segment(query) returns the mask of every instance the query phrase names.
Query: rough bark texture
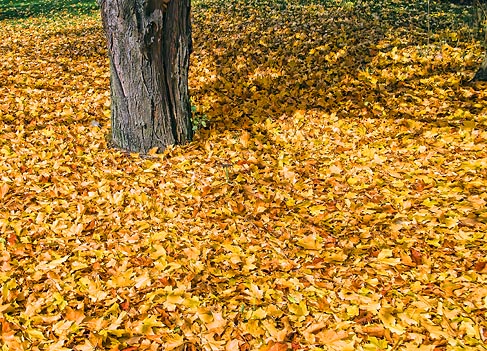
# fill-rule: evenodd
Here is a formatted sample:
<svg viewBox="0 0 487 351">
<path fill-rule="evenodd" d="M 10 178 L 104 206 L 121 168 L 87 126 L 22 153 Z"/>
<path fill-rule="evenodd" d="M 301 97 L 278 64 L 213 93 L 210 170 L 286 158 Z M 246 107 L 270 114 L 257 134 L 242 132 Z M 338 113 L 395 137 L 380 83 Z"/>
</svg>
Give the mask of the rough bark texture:
<svg viewBox="0 0 487 351">
<path fill-rule="evenodd" d="M 484 1 L 476 0 L 474 1 L 475 9 L 475 16 L 474 21 L 479 31 L 483 32 L 482 45 L 487 48 L 487 27 L 485 23 L 486 18 L 487 14 L 487 7 Z M 475 81 L 487 81 L 487 49 L 484 53 L 483 61 L 472 80 Z"/>
<path fill-rule="evenodd" d="M 188 71 L 191 46 L 190 0 L 170 0 L 169 2 L 161 0 L 99 0 L 103 24 L 107 37 L 111 71 L 111 98 L 112 110 L 111 121 L 112 125 L 111 140 L 115 146 L 125 150 L 144 153 L 155 147 L 162 151 L 169 145 L 186 143 L 192 139 L 191 112 L 188 88 Z"/>
<path fill-rule="evenodd" d="M 481 65 L 477 71 L 473 79 L 471 80 L 476 81 L 487 81 L 487 51 L 484 55 L 484 57 L 483 61 Z"/>
</svg>

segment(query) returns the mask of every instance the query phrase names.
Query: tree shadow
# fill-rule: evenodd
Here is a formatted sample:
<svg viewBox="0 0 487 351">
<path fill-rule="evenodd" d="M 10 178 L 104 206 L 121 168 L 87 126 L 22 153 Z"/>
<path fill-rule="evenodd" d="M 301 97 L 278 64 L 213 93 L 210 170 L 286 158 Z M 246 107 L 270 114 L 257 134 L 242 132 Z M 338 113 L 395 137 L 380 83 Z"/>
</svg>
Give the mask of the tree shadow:
<svg viewBox="0 0 487 351">
<path fill-rule="evenodd" d="M 3 121 L 7 124 L 18 124 L 38 128 L 46 124 L 57 125 L 62 124 L 71 125 L 74 117 L 77 123 L 90 124 L 91 120 L 96 119 L 104 124 L 104 100 L 99 99 L 95 101 L 89 96 L 79 98 L 81 93 L 103 96 L 109 88 L 108 68 L 105 37 L 100 23 L 94 18 L 86 17 L 81 20 L 82 26 L 79 22 L 52 21 L 42 18 L 31 21 L 9 23 L 7 34 L 16 31 L 26 39 L 18 40 L 16 36 L 8 38 L 0 43 L 0 55 L 6 57 L 8 65 L 1 66 L 5 79 L 0 82 L 0 88 L 10 93 L 6 95 L 22 94 L 22 100 L 25 104 L 17 118 Z M 72 113 L 60 114 L 59 111 L 65 108 L 72 109 Z M 63 23 L 64 25 L 52 26 L 52 23 Z M 84 103 L 69 103 L 78 100 Z M 15 56 L 15 61 L 7 59 Z"/>
<path fill-rule="evenodd" d="M 439 123 L 451 113 L 450 105 L 457 104 L 474 114 L 479 107 L 461 91 L 466 80 L 465 73 L 455 82 L 447 81 L 461 71 L 474 73 L 476 61 L 463 62 L 459 60 L 448 61 L 435 58 L 448 41 L 444 39 L 441 44 L 435 33 L 452 27 L 451 3 L 437 3 L 430 11 L 429 26 L 427 22 L 426 2 L 412 5 L 407 2 L 389 8 L 377 7 L 375 3 L 351 2 L 346 7 L 339 3 L 311 1 L 305 6 L 284 1 L 262 1 L 259 6 L 251 6 L 245 1 L 230 1 L 223 5 L 216 1 L 199 10 L 193 21 L 195 52 L 192 57 L 192 76 L 196 78 L 190 87 L 199 110 L 207 114 L 214 129 L 219 131 L 231 129 L 245 129 L 252 123 L 291 116 L 298 110 L 317 109 L 326 113 L 336 113 L 341 118 L 412 118 L 425 123 Z M 449 96 L 449 108 L 435 110 L 435 118 L 421 114 L 409 113 L 399 105 L 411 103 L 410 99 L 425 101 L 425 105 L 441 102 L 430 97 L 416 94 L 416 90 L 428 91 L 428 83 L 439 77 L 445 80 L 442 89 L 459 93 L 455 96 Z M 405 79 L 394 77 L 382 80 L 376 65 L 387 71 L 392 54 L 420 47 L 431 51 L 417 63 L 418 74 L 412 74 Z M 399 72 L 401 66 L 411 62 L 393 62 Z M 218 25 L 226 21 L 228 26 L 223 29 Z M 457 33 L 464 34 L 459 23 Z M 378 76 L 379 82 L 369 81 Z M 381 57 L 385 58 L 384 65 L 380 63 Z M 376 71 L 364 75 L 371 69 Z M 453 38 L 449 44 L 455 45 Z"/>
<path fill-rule="evenodd" d="M 193 74 L 211 78 L 191 87 L 195 95 L 206 96 L 206 102 L 198 101 L 209 115 L 213 124 L 225 129 L 239 129 L 249 123 L 268 118 L 279 118 L 284 115 L 292 115 L 295 110 L 314 108 L 328 109 L 330 100 L 335 98 L 327 93 L 331 86 L 343 84 L 343 71 L 352 75 L 370 62 L 375 41 L 384 37 L 385 33 L 371 22 L 359 21 L 355 13 L 337 6 L 330 8 L 319 5 L 300 6 L 287 2 L 263 1 L 259 7 L 249 5 L 244 2 L 233 1 L 220 8 L 210 6 L 206 12 L 201 11 L 194 20 L 196 52 L 192 56 Z M 227 24 L 227 33 L 219 33 L 218 23 L 235 17 L 242 20 Z"/>
<path fill-rule="evenodd" d="M 101 25 L 92 20 L 91 23 L 80 26 L 61 27 L 46 31 L 39 31 L 35 44 L 30 41 L 23 43 L 17 41 L 15 50 L 19 50 L 23 60 L 26 60 L 28 64 L 40 59 L 44 60 L 52 64 L 54 69 L 58 67 L 62 67 L 64 72 L 71 71 L 79 73 L 80 68 L 75 65 L 70 66 L 69 62 L 82 57 L 86 59 L 98 60 L 107 57 L 105 37 Z M 12 50 L 10 43 L 0 44 L 0 53 Z M 45 55 L 40 58 L 39 53 L 43 51 L 38 48 L 45 48 Z"/>
</svg>

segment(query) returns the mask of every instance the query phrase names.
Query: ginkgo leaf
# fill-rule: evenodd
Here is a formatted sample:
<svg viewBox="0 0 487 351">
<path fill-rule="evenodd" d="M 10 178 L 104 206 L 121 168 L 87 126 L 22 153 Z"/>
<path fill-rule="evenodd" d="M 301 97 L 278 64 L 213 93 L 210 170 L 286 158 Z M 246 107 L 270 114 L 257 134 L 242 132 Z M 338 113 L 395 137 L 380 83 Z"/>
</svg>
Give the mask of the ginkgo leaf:
<svg viewBox="0 0 487 351">
<path fill-rule="evenodd" d="M 308 235 L 298 240 L 297 244 L 302 247 L 306 249 L 313 250 L 319 250 L 322 246 L 321 240 L 315 236 L 313 235 Z"/>
<path fill-rule="evenodd" d="M 26 331 L 30 338 L 37 341 L 40 340 L 44 340 L 46 339 L 44 335 L 41 331 L 36 329 L 28 328 Z"/>
<path fill-rule="evenodd" d="M 379 312 L 378 316 L 386 328 L 390 330 L 390 331 L 400 335 L 404 333 L 405 332 L 405 328 L 400 325 L 395 317 L 392 313 L 393 313 L 394 309 L 389 307 L 382 307 Z"/>
<path fill-rule="evenodd" d="M 303 301 L 299 302 L 301 303 L 293 303 L 289 305 L 289 311 L 293 314 L 299 316 L 305 316 L 309 313 L 305 302 Z"/>
</svg>

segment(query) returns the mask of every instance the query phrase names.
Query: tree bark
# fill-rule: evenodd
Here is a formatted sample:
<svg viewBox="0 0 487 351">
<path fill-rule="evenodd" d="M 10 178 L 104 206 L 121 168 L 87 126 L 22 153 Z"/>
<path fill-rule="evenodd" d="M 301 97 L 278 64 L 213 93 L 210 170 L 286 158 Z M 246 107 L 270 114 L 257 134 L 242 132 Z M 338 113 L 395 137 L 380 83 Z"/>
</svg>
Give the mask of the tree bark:
<svg viewBox="0 0 487 351">
<path fill-rule="evenodd" d="M 190 0 L 99 0 L 103 24 L 107 37 L 111 76 L 111 140 L 114 146 L 132 152 L 146 153 L 155 146 L 161 151 L 170 145 L 187 143 L 192 137 L 191 110 L 188 87 L 189 58 L 191 47 Z"/>
<path fill-rule="evenodd" d="M 487 46 L 487 25 L 486 27 L 485 22 L 487 15 L 487 9 L 483 3 L 479 0 L 475 0 L 474 3 L 476 16 L 475 20 L 478 26 L 479 30 L 482 29 L 484 35 L 482 39 L 482 44 L 484 48 Z M 487 50 L 485 50 L 483 60 L 472 81 L 487 81 Z"/>
<path fill-rule="evenodd" d="M 473 77 L 472 81 L 487 81 L 487 52 L 485 52 L 483 61 L 479 68 L 475 74 L 474 79 Z"/>
</svg>

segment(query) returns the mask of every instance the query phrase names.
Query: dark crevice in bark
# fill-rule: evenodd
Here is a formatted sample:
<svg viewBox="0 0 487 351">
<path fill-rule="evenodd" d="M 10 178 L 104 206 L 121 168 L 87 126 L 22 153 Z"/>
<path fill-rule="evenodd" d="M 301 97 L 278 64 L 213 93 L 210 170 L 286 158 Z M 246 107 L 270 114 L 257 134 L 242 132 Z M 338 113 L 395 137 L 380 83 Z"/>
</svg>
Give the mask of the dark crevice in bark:
<svg viewBox="0 0 487 351">
<path fill-rule="evenodd" d="M 171 111 L 170 116 L 171 114 L 170 123 L 171 131 L 174 136 L 178 136 L 176 122 L 175 118 L 171 117 L 175 114 L 174 104 L 173 102 L 174 98 L 172 95 L 171 87 L 167 77 L 170 74 L 167 74 L 167 67 L 168 66 L 164 65 L 166 71 L 166 75 L 165 88 L 168 95 L 167 102 L 168 110 Z"/>
<path fill-rule="evenodd" d="M 166 53 L 162 59 L 162 63 L 161 63 L 164 74 L 164 78 L 163 83 L 166 94 L 166 98 L 167 108 L 171 117 L 169 120 L 169 125 L 171 129 L 171 133 L 175 136 L 177 136 L 176 122 L 175 118 L 173 118 L 175 110 L 174 109 L 173 99 L 171 85 L 171 67 L 169 62 L 171 55 L 171 38 L 169 37 L 170 29 L 170 24 L 168 21 L 168 11 L 165 11 L 162 20 L 164 31 L 161 44 L 162 48 L 162 52 Z"/>
<path fill-rule="evenodd" d="M 156 116 L 155 105 L 153 101 L 151 101 L 151 111 L 152 115 L 151 122 L 152 124 L 150 130 L 151 128 L 151 139 L 157 139 L 157 137 L 155 129 L 155 122 Z"/>
<path fill-rule="evenodd" d="M 112 109 L 114 108 L 118 110 L 112 111 L 115 114 L 124 116 L 129 114 L 129 112 L 125 105 L 114 102 L 117 99 L 122 99 L 126 100 L 127 98 L 126 93 L 125 93 L 116 67 L 112 64 L 110 64 L 112 79 L 111 77 L 112 85 L 112 91 L 111 95 L 112 103 Z M 117 125 L 114 129 L 113 125 L 124 121 L 117 121 L 112 118 L 112 129 L 111 133 L 112 133 L 120 129 Z M 112 134 L 111 134 L 112 140 L 124 137 L 121 135 L 116 137 Z M 119 113 L 118 109 L 123 109 L 123 112 Z M 114 145 L 119 146 L 115 142 Z"/>
</svg>

